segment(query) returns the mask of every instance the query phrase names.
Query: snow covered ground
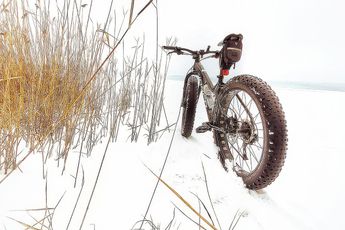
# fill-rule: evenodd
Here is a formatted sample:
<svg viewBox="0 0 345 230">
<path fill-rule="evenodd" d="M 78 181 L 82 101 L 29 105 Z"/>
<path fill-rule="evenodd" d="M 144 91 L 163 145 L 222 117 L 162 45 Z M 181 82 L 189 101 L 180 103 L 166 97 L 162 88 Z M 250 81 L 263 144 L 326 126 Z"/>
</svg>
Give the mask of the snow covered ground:
<svg viewBox="0 0 345 230">
<path fill-rule="evenodd" d="M 195 193 L 205 204 L 216 222 L 207 194 L 202 167 L 203 162 L 206 171 L 210 195 L 222 229 L 228 229 L 233 218 L 238 210 L 243 215 L 235 229 L 345 229 L 345 224 L 342 218 L 345 204 L 345 181 L 342 177 L 345 173 L 344 163 L 345 159 L 343 146 L 345 125 L 344 92 L 288 89 L 284 88 L 275 88 L 285 110 L 289 133 L 289 148 L 285 165 L 281 174 L 275 182 L 263 191 L 258 192 L 250 191 L 244 187 L 242 181 L 231 172 L 227 173 L 223 170 L 217 158 L 211 133 L 195 134 L 188 140 L 180 136 L 179 124 L 167 164 L 162 178 L 186 199 L 195 209 L 199 210 L 199 203 Z M 35 209 L 46 208 L 46 198 L 49 207 L 54 207 L 62 196 L 53 218 L 53 227 L 57 230 L 66 229 L 78 195 L 82 188 L 80 199 L 68 229 L 79 229 L 90 196 L 105 147 L 104 143 L 97 147 L 90 158 L 84 158 L 82 162 L 85 175 L 85 183 L 83 188 L 80 179 L 76 188 L 73 187 L 77 158 L 77 154 L 72 154 L 74 159 L 70 159 L 65 174 L 61 176 L 61 168 L 57 168 L 53 159 L 49 163 L 47 187 L 49 197 L 45 197 L 45 182 L 42 178 L 41 158 L 39 154 L 31 156 L 21 167 L 21 171 L 16 172 L 0 185 L 0 230 L 15 230 L 27 228 L 7 217 L 10 217 L 27 224 L 33 224 L 44 217 L 44 211 Z M 111 144 L 82 229 L 132 229 L 135 223 L 140 220 L 145 212 L 157 180 L 144 165 L 146 165 L 157 174 L 161 168 L 173 133 L 172 130 L 155 143 L 149 146 L 143 141 L 135 144 L 124 142 Z M 174 204 L 197 222 L 199 218 L 194 214 L 171 192 L 164 185 L 160 184 L 147 217 L 164 230 L 174 216 Z M 167 81 L 166 106 L 170 123 L 177 119 L 183 81 Z M 195 225 L 176 209 L 172 229 L 199 229 Z M 195 125 L 206 120 L 206 114 L 200 99 Z M 201 208 L 202 215 L 207 217 L 205 210 Z M 201 224 L 208 229 L 207 224 Z M 37 224 L 35 228 L 42 229 Z M 149 229 L 147 224 L 144 229 Z"/>
</svg>

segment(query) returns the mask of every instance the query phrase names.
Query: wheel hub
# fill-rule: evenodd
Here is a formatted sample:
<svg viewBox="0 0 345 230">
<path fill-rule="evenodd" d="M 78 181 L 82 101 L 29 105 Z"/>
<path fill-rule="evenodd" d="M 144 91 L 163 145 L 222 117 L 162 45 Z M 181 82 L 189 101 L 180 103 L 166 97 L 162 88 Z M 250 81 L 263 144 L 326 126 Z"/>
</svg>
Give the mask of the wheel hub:
<svg viewBox="0 0 345 230">
<path fill-rule="evenodd" d="M 248 121 L 243 121 L 240 126 L 237 132 L 240 136 L 244 142 L 244 143 L 249 144 L 251 144 L 255 142 L 257 138 L 257 135 L 255 131 L 255 127 Z"/>
</svg>

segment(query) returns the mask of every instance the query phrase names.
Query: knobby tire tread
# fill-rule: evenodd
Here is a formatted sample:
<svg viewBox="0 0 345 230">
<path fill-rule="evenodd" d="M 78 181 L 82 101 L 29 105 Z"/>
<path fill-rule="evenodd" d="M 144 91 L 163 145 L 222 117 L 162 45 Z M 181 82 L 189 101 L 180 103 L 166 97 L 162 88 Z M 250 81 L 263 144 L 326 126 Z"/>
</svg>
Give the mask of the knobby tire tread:
<svg viewBox="0 0 345 230">
<path fill-rule="evenodd" d="M 241 87 L 244 89 L 249 90 L 254 94 L 262 110 L 264 115 L 263 120 L 267 129 L 267 132 L 264 138 L 267 138 L 266 147 L 259 165 L 255 171 L 246 175 L 240 175 L 242 178 L 247 188 L 255 190 L 262 189 L 271 184 L 278 176 L 284 164 L 286 156 L 288 138 L 287 137 L 287 127 L 284 112 L 278 98 L 275 93 L 268 84 L 261 79 L 250 75 L 240 75 L 228 81 L 226 84 L 223 97 L 226 97 L 226 93 L 230 92 L 236 88 Z M 224 166 L 224 158 L 229 154 L 225 151 L 231 151 L 228 149 L 228 145 L 224 145 L 224 139 L 220 138 L 220 134 L 216 132 L 215 135 L 215 141 L 220 149 L 220 160 Z M 218 114 L 216 121 L 220 119 Z"/>
<path fill-rule="evenodd" d="M 197 77 L 192 75 L 188 79 L 187 84 L 185 89 L 186 91 L 184 100 L 185 102 L 182 115 L 181 133 L 182 135 L 183 136 L 187 138 L 191 136 L 193 129 L 198 98 L 199 94 L 198 93 L 198 81 Z"/>
</svg>

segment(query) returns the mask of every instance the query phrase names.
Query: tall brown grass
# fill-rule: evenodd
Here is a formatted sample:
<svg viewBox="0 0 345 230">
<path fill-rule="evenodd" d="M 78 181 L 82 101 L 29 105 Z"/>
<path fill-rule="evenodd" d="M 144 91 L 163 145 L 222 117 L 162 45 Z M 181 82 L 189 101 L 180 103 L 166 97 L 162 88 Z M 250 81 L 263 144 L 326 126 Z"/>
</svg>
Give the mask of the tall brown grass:
<svg viewBox="0 0 345 230">
<path fill-rule="evenodd" d="M 161 56 L 161 62 L 164 67 L 154 66 L 144 55 L 144 42 L 139 40 L 130 58 L 124 58 L 120 72 L 118 57 L 112 55 L 91 83 L 89 79 L 102 63 L 106 54 L 117 44 L 122 30 L 113 25 L 114 34 L 108 32 L 114 8 L 110 7 L 106 23 L 94 25 L 90 17 L 93 1 L 88 5 L 79 3 L 75 0 L 68 0 L 57 3 L 50 1 L 17 1 L 7 0 L 0 5 L 0 170 L 8 171 L 15 169 L 23 151 L 42 151 L 43 161 L 54 155 L 59 161 L 66 162 L 72 149 L 89 155 L 95 145 L 113 129 L 112 140 L 117 141 L 120 125 L 127 125 L 131 131 L 128 135 L 132 141 L 137 141 L 142 130 L 146 130 L 149 141 L 153 141 L 157 135 L 155 127 L 160 124 L 160 115 L 163 109 L 163 98 L 166 72 L 169 60 Z M 152 87 L 153 75 L 156 83 Z M 151 69 L 161 70 L 161 74 Z"/>
</svg>

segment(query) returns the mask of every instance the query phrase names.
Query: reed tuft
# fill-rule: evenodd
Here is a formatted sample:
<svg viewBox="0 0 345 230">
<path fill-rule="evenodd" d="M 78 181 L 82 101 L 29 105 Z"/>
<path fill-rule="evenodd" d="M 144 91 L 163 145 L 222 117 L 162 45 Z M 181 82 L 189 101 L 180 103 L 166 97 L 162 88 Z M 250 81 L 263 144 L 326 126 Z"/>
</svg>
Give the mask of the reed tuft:
<svg viewBox="0 0 345 230">
<path fill-rule="evenodd" d="M 118 51 L 103 62 L 107 54 L 112 52 L 113 47 L 117 47 L 127 31 L 122 27 L 126 14 L 119 29 L 112 19 L 117 17 L 111 3 L 106 23 L 94 25 L 91 19 L 92 4 L 78 4 L 76 0 L 56 1 L 9 1 L 0 2 L 0 168 L 5 174 L 17 168 L 17 163 L 26 158 L 24 151 L 33 152 L 42 152 L 44 162 L 52 156 L 66 164 L 71 149 L 90 155 L 94 146 L 104 137 L 112 134 L 112 142 L 117 140 L 121 125 L 129 127 L 128 135 L 131 141 L 135 141 L 146 131 L 150 143 L 159 135 L 154 133 L 159 124 L 163 106 L 164 86 L 168 62 L 161 56 L 162 67 L 155 66 L 144 55 L 144 41 L 138 41 L 129 57 L 124 51 L 121 58 Z M 163 70 L 159 74 L 152 68 Z M 156 84 L 152 87 L 153 77 Z M 169 127 L 167 119 L 165 127 Z"/>
</svg>

